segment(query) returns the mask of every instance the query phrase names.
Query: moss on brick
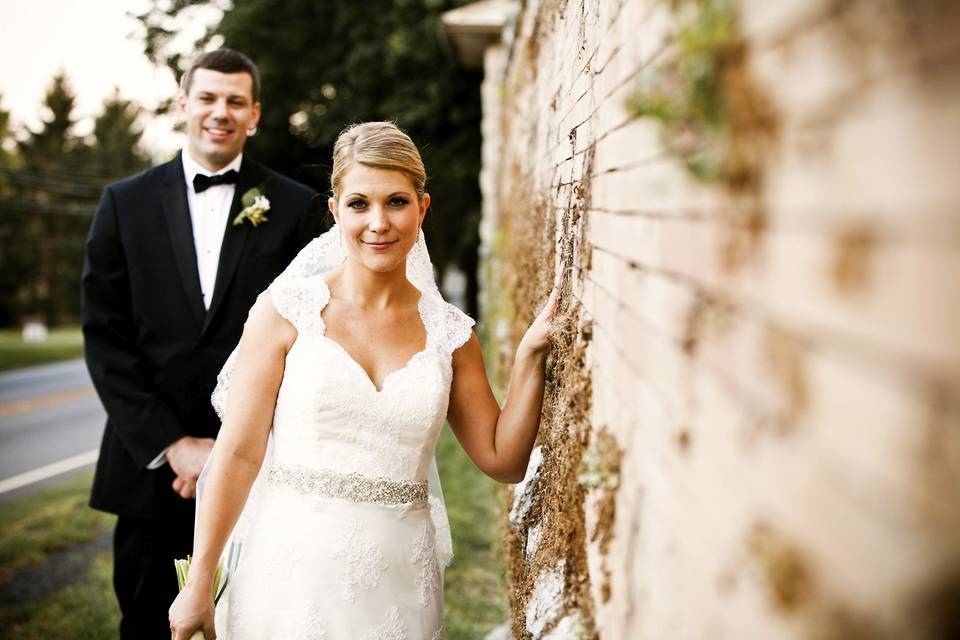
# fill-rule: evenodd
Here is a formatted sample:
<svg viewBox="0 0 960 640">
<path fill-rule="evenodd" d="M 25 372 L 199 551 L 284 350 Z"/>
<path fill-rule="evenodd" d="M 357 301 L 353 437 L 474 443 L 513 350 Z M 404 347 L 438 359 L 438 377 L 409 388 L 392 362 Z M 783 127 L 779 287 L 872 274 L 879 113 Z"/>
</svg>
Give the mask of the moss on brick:
<svg viewBox="0 0 960 640">
<path fill-rule="evenodd" d="M 734 3 L 729 0 L 661 0 L 674 14 L 678 27 L 672 42 L 674 53 L 667 61 L 642 75 L 638 89 L 627 102 L 627 110 L 637 117 L 652 118 L 660 123 L 663 143 L 667 150 L 681 160 L 690 175 L 702 183 L 722 187 L 730 203 L 723 207 L 720 258 L 722 267 L 728 271 L 739 267 L 756 253 L 766 228 L 767 217 L 763 201 L 765 166 L 776 144 L 779 127 L 778 117 L 769 100 L 754 79 L 749 67 L 748 46 L 739 29 Z"/>
</svg>

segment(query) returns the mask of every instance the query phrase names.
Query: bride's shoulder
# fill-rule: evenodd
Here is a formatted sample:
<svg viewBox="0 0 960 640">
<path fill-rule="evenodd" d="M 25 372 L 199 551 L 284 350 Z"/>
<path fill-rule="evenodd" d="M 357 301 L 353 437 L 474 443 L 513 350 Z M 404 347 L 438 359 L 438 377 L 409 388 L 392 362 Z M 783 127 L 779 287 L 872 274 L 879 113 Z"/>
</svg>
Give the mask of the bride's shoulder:
<svg viewBox="0 0 960 640">
<path fill-rule="evenodd" d="M 319 314 L 330 299 L 329 289 L 320 272 L 309 275 L 283 275 L 275 280 L 260 297 L 267 298 L 275 312 L 301 333 L 308 333 L 322 332 L 322 321 Z"/>
<path fill-rule="evenodd" d="M 269 341 L 278 340 L 283 343 L 292 343 L 297 333 L 294 325 L 279 312 L 268 289 L 260 294 L 250 311 L 244 326 L 244 336 L 257 340 Z"/>
</svg>

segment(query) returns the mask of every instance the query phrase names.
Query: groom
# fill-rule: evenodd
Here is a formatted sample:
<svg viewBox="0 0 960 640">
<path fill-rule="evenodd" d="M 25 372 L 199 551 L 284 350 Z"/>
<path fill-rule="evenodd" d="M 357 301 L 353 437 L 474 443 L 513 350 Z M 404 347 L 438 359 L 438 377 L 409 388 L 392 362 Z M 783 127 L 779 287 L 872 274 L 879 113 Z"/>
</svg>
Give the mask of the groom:
<svg viewBox="0 0 960 640">
<path fill-rule="evenodd" d="M 258 70 L 242 53 L 222 48 L 197 57 L 183 78 L 178 108 L 187 126 L 187 146 L 171 161 L 106 187 L 88 235 L 82 279 L 82 319 L 87 367 L 108 416 L 93 484 L 91 507 L 118 515 L 114 539 L 114 586 L 122 614 L 121 638 L 170 638 L 167 611 L 177 591 L 173 559 L 186 557 L 192 547 L 196 481 L 220 426 L 209 399 L 219 371 L 240 337 L 245 319 L 256 298 L 302 248 L 321 231 L 320 199 L 308 188 L 255 163 L 242 153 L 246 138 L 255 130 L 260 114 Z M 254 187 L 270 202 L 263 222 L 241 200 Z"/>
</svg>

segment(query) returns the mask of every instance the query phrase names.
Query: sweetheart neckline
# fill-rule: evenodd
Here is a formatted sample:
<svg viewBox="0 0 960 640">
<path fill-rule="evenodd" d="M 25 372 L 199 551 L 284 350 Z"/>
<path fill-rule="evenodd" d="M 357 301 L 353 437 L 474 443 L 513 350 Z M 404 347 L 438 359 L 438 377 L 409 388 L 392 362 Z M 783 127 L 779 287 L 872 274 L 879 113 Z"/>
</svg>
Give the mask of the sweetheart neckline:
<svg viewBox="0 0 960 640">
<path fill-rule="evenodd" d="M 421 350 L 411 355 L 404 365 L 399 368 L 392 371 L 384 377 L 379 388 L 369 374 L 341 344 L 324 334 L 319 335 L 325 342 L 330 344 L 345 357 L 358 372 L 367 382 L 376 395 L 382 395 L 392 378 L 409 369 L 423 354 L 427 353 L 428 349 L 426 346 Z"/>
<path fill-rule="evenodd" d="M 424 347 L 410 356 L 404 365 L 387 374 L 382 380 L 379 388 L 369 373 L 350 353 L 342 344 L 327 335 L 327 323 L 323 313 L 332 298 L 329 286 L 321 274 L 319 278 L 321 288 L 325 293 L 323 301 L 317 313 L 320 317 L 321 327 L 320 337 L 332 344 L 344 355 L 367 381 L 377 396 L 382 394 L 390 379 L 399 373 L 409 368 L 414 361 L 429 350 L 430 342 L 430 331 L 425 312 L 426 297 L 422 291 L 416 305 L 417 313 L 424 330 Z"/>
</svg>

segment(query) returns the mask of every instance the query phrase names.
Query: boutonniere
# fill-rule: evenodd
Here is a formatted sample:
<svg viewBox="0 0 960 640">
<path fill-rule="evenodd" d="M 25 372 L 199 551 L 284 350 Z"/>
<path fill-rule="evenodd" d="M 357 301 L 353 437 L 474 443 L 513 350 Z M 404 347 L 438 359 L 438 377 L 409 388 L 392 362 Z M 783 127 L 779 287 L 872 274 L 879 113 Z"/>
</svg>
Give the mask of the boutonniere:
<svg viewBox="0 0 960 640">
<path fill-rule="evenodd" d="M 245 220 L 250 222 L 255 227 L 269 220 L 264 214 L 271 209 L 270 200 L 263 193 L 260 187 L 254 187 L 245 192 L 242 196 L 241 202 L 244 207 L 234 219 L 232 223 L 235 226 L 242 224 Z"/>
</svg>

